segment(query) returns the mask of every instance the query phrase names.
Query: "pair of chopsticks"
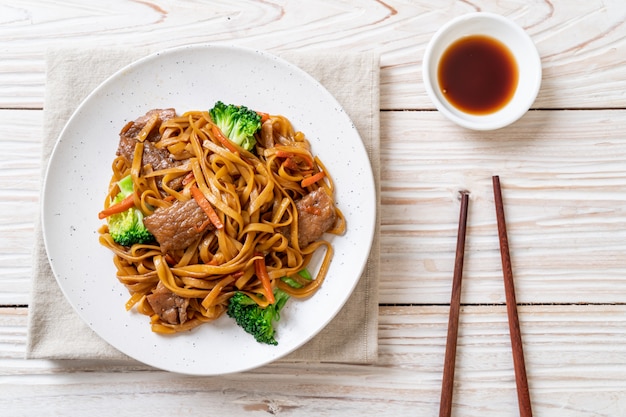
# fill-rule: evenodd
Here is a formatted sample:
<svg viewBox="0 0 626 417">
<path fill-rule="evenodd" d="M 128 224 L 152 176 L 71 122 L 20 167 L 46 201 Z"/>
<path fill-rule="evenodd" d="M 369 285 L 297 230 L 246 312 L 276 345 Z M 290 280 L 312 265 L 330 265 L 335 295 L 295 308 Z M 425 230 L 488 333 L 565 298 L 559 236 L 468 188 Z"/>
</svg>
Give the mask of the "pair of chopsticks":
<svg viewBox="0 0 626 417">
<path fill-rule="evenodd" d="M 520 417 L 532 417 L 532 412 L 523 351 L 514 285 L 500 183 L 498 175 L 492 177 L 501 256 L 503 272 L 507 311 L 512 349 Z M 461 196 L 461 205 L 451 299 L 444 367 L 439 417 L 451 417 L 454 376 L 460 305 L 461 289 L 469 197 L 468 191 L 462 191 Z"/>
</svg>

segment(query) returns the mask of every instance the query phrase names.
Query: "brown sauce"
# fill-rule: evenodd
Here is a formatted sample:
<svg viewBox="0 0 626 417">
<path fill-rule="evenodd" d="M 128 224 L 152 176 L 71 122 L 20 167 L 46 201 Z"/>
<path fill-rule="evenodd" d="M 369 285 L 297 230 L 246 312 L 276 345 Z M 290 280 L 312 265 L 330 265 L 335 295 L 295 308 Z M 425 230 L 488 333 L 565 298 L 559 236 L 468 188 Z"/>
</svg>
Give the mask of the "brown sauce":
<svg viewBox="0 0 626 417">
<path fill-rule="evenodd" d="M 439 87 L 444 96 L 453 106 L 460 110 L 471 114 L 482 115 L 496 112 L 506 105 L 514 95 L 518 82 L 518 70 L 516 61 L 510 50 L 498 40 L 482 35 L 475 35 L 462 38 L 451 45 L 444 52 L 439 63 L 438 72 Z"/>
</svg>

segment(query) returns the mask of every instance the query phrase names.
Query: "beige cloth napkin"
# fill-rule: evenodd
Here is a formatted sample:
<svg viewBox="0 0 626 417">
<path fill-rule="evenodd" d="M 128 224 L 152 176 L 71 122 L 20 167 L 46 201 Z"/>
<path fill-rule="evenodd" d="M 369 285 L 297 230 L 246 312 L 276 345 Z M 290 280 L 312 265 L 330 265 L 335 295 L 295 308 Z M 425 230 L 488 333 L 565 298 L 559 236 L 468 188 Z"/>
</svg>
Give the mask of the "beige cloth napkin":
<svg viewBox="0 0 626 417">
<path fill-rule="evenodd" d="M 39 217 L 36 226 L 36 244 L 34 254 L 34 273 L 29 311 L 27 358 L 66 359 L 127 359 L 127 357 L 104 341 L 83 322 L 64 298 L 51 271 L 43 243 Z M 368 151 L 376 180 L 376 194 L 379 201 L 379 57 L 375 54 L 338 54 L 323 52 L 287 53 L 282 56 L 314 77 L 330 91 L 343 106 L 354 122 Z M 123 66 L 151 52 L 146 50 L 112 49 L 68 49 L 51 50 L 46 55 L 47 79 L 44 109 L 44 128 L 42 166 L 46 167 L 55 142 L 65 123 L 82 100 L 102 81 Z M 379 219 L 377 219 L 376 235 L 366 269 L 351 297 L 336 318 L 320 334 L 282 360 L 289 361 L 372 363 L 377 357 L 379 254 Z"/>
</svg>

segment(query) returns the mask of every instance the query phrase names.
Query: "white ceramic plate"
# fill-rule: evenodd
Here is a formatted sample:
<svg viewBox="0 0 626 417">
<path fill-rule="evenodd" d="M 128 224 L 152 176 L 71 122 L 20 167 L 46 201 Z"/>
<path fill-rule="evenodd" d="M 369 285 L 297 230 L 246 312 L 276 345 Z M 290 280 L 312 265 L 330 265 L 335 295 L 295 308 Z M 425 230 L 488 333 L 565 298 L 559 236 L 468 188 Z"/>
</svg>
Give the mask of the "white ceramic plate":
<svg viewBox="0 0 626 417">
<path fill-rule="evenodd" d="M 242 371 L 266 364 L 288 354 L 316 335 L 341 309 L 356 285 L 364 268 L 373 238 L 376 206 L 373 176 L 368 157 L 359 135 L 347 114 L 328 91 L 304 71 L 281 59 L 263 52 L 239 48 L 210 45 L 196 45 L 171 49 L 144 58 L 119 71 L 94 90 L 77 109 L 64 128 L 54 149 L 46 175 L 43 194 L 43 225 L 45 244 L 54 274 L 64 294 L 78 314 L 98 335 L 120 351 L 146 364 L 174 372 L 202 375 L 214 375 Z M 336 199 L 347 220 L 347 234 L 332 238 L 335 254 L 325 282 L 313 297 L 303 301 L 291 299 L 285 308 L 277 328 L 278 347 L 259 344 L 226 316 L 189 332 L 172 336 L 153 334 L 147 317 L 123 308 L 129 294 L 116 278 L 111 252 L 99 244 L 97 230 L 103 223 L 96 215 L 101 210 L 111 173 L 111 165 L 119 140 L 119 132 L 125 123 L 153 108 L 174 107 L 179 114 L 188 110 L 210 108 L 217 100 L 244 105 L 258 110 L 287 116 L 298 130 L 302 130 L 311 142 L 313 152 L 321 157 L 336 182 Z"/>
</svg>

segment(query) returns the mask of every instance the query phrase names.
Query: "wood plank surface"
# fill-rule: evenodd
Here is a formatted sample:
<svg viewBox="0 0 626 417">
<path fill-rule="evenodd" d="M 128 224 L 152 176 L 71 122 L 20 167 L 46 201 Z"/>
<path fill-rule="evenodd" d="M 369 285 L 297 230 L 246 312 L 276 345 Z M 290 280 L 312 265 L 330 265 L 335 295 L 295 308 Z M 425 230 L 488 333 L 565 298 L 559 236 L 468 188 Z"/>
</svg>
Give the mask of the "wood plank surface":
<svg viewBox="0 0 626 417">
<path fill-rule="evenodd" d="M 518 411 L 490 176 L 499 174 L 502 186 L 533 411 L 536 416 L 583 417 L 614 417 L 626 415 L 626 174 L 626 7 L 623 0 L 509 0 L 445 1 L 359 0 L 275 1 L 113 0 L 106 2 L 39 0 L 0 0 L 0 312 L 0 416 L 73 416 L 234 415 L 332 416 L 341 415 L 436 416 L 439 405 L 459 207 L 458 190 L 471 191 L 453 409 L 457 417 L 517 417 Z M 370 365 L 279 362 L 244 373 L 206 378 L 166 373 L 132 361 L 67 361 L 25 360 L 34 227 L 40 200 L 40 161 L 45 83 L 44 52 L 53 47 L 120 47 L 157 49 L 204 42 L 240 45 L 276 53 L 299 50 L 374 51 L 381 52 L 381 266 L 378 361 Z M 531 112 L 514 125 L 494 132 L 474 132 L 455 127 L 434 109 L 423 87 L 421 65 L 425 47 L 436 30 L 453 17 L 472 11 L 495 12 L 512 18 L 532 36 L 542 57 L 543 85 Z"/>
<path fill-rule="evenodd" d="M 24 352 L 26 309 L 0 309 L 0 408 L 10 407 L 11 416 L 49 415 L 80 416 L 87 412 L 94 416 L 110 416 L 113 410 L 119 415 L 148 416 L 158 409 L 160 413 L 194 415 L 203 411 L 212 415 L 358 415 L 429 416 L 436 415 L 439 400 L 448 311 L 446 306 L 382 307 L 380 311 L 379 342 L 380 348 L 379 360 L 373 365 L 278 363 L 245 373 L 207 378 L 178 375 L 159 371 L 131 362 L 117 362 L 24 360 L 19 357 Z M 553 415 L 557 408 L 559 417 L 598 416 L 617 416 L 626 414 L 626 395 L 623 390 L 626 371 L 626 337 L 622 330 L 626 306 L 520 306 L 520 313 L 533 405 L 536 415 Z M 464 306 L 461 315 L 453 416 L 517 416 L 514 378 L 505 306 Z M 598 402 L 603 404 L 602 410 L 595 406 Z"/>
<path fill-rule="evenodd" d="M 504 295 L 491 176 L 500 175 L 519 303 L 623 303 L 626 298 L 626 153 L 625 111 L 532 111 L 517 123 L 507 128 L 491 132 L 468 131 L 448 122 L 438 112 L 384 112 L 381 119 L 381 258 L 382 262 L 381 303 L 449 303 L 459 208 L 459 190 L 470 190 L 470 201 L 462 301 L 466 303 L 498 303 L 504 301 Z"/>
<path fill-rule="evenodd" d="M 41 165 L 40 161 L 43 111 L 15 110 L 0 110 L 0 125 L 4 127 L 0 140 L 2 151 L 0 155 L 0 305 L 27 304 L 30 287 L 32 252 L 34 245 L 34 224 L 39 212 L 39 198 Z"/>
<path fill-rule="evenodd" d="M 89 47 L 94 45 L 163 48 L 186 44 L 211 42 L 234 44 L 276 52 L 306 49 L 349 51 L 377 50 L 382 53 L 381 107 L 385 109 L 416 109 L 433 108 L 423 88 L 421 72 L 422 56 L 429 40 L 437 29 L 453 17 L 476 10 L 493 12 L 508 16 L 528 31 L 537 45 L 544 67 L 543 87 L 535 104 L 535 108 L 589 108 L 626 107 L 626 96 L 623 89 L 614 88 L 623 81 L 626 61 L 626 10 L 622 0 L 596 0 L 573 2 L 566 0 L 542 0 L 495 2 L 486 0 L 445 2 L 434 7 L 431 1 L 324 0 L 312 2 L 247 0 L 234 3 L 222 0 L 205 3 L 188 0 L 172 2 L 163 0 L 149 1 L 116 0 L 103 3 L 70 0 L 62 2 L 47 0 L 10 0 L 0 5 L 0 41 L 2 45 L 0 65 L 0 108 L 42 108 L 45 80 L 44 52 L 48 47 L 68 46 Z"/>
</svg>

